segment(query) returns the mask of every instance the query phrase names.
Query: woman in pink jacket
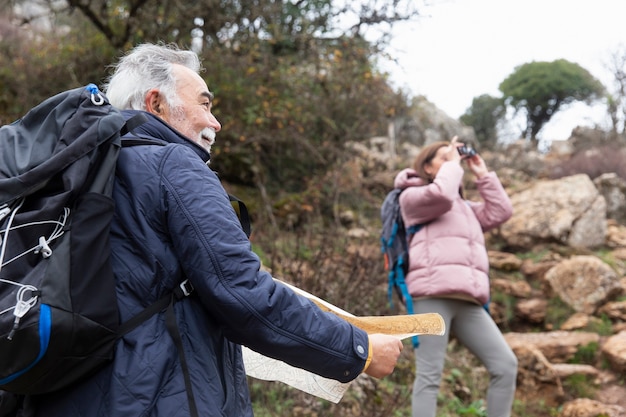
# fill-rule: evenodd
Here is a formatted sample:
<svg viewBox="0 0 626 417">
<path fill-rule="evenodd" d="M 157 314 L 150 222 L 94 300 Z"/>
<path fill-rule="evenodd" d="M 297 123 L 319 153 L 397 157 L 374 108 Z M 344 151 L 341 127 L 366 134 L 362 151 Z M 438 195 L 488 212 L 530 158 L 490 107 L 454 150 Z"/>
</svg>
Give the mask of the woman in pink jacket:
<svg viewBox="0 0 626 417">
<path fill-rule="evenodd" d="M 490 375 L 490 383 L 487 395 L 487 416 L 492 417 L 505 417 L 510 415 L 516 387 L 517 359 L 484 306 L 488 303 L 490 295 L 489 282 L 489 264 L 483 232 L 503 223 L 512 216 L 512 205 L 495 172 L 489 172 L 483 159 L 477 154 L 470 156 L 460 154 L 458 148 L 462 146 L 455 137 L 451 142 L 439 142 L 426 146 L 415 159 L 413 167 L 400 172 L 395 179 L 395 187 L 404 189 L 400 196 L 400 203 L 405 226 L 424 225 L 421 229 L 409 238 L 409 270 L 405 280 L 413 300 L 415 313 L 437 312 L 442 315 L 449 330 L 445 336 L 420 336 L 419 348 L 415 350 L 416 370 L 412 401 L 412 417 L 435 417 L 438 394 L 450 332 L 483 363 Z M 476 183 L 483 202 L 474 202 L 464 199 L 461 190 L 464 163 L 476 178 Z"/>
</svg>

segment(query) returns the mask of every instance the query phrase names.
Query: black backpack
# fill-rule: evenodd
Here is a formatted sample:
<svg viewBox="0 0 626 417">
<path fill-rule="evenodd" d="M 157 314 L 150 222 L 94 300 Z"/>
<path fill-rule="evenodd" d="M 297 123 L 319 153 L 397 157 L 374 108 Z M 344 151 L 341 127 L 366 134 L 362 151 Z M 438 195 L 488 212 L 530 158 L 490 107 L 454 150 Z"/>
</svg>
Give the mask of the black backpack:
<svg viewBox="0 0 626 417">
<path fill-rule="evenodd" d="M 405 306 L 408 314 L 414 314 L 412 298 L 406 286 L 405 277 L 408 271 L 409 261 L 408 240 L 412 234 L 416 233 L 421 229 L 423 225 L 413 225 L 408 228 L 406 227 L 402 218 L 399 197 L 403 189 L 395 188 L 387 194 L 381 207 L 381 218 L 382 222 L 381 239 L 381 252 L 383 253 L 385 270 L 388 272 L 388 296 L 390 307 L 393 307 L 393 291 L 396 290 L 401 301 Z M 418 336 L 414 336 L 412 340 L 414 348 L 417 348 L 419 344 Z"/>
<path fill-rule="evenodd" d="M 110 259 L 109 231 L 114 208 L 111 196 L 117 159 L 121 146 L 121 136 L 147 119 L 136 117 L 128 121 L 113 107 L 94 84 L 67 91 L 50 98 L 33 108 L 22 118 L 12 124 L 0 127 L 0 353 L 0 389 L 14 394 L 27 395 L 53 392 L 72 384 L 95 371 L 112 358 L 117 339 L 192 290 L 185 282 L 171 294 L 150 306 L 128 322 L 120 324 L 114 280 Z"/>
</svg>

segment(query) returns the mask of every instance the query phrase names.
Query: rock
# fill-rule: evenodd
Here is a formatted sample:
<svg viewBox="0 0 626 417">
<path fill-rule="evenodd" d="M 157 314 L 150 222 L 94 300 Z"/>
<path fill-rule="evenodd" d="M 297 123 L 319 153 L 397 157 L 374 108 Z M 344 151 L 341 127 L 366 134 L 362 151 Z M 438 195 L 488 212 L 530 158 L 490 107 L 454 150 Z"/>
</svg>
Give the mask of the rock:
<svg viewBox="0 0 626 417">
<path fill-rule="evenodd" d="M 604 305 L 598 309 L 598 314 L 604 314 L 611 319 L 616 320 L 626 321 L 626 300 L 622 301 L 609 302 Z"/>
<path fill-rule="evenodd" d="M 564 396 L 563 388 L 560 379 L 549 360 L 545 356 L 537 346 L 521 344 L 519 345 L 511 346 L 518 360 L 518 366 L 517 385 L 525 390 L 545 393 L 550 392 L 549 397 L 558 401 Z"/>
<path fill-rule="evenodd" d="M 567 240 L 569 246 L 580 248 L 593 248 L 603 245 L 606 239 L 606 203 L 603 196 L 594 200 L 591 206 L 587 211 L 583 212 L 573 225 Z"/>
<path fill-rule="evenodd" d="M 621 293 L 621 284 L 613 269 L 596 257 L 592 256 L 575 256 L 559 263 L 546 273 L 546 279 L 550 284 L 554 292 L 565 302 L 578 312 L 583 312 L 587 314 L 593 314 L 599 306 L 605 303 L 616 295 Z"/>
<path fill-rule="evenodd" d="M 574 330 L 583 329 L 588 326 L 591 321 L 591 316 L 584 313 L 575 313 L 563 323 L 560 327 L 561 330 L 569 331 Z"/>
<path fill-rule="evenodd" d="M 615 371 L 620 372 L 623 374 L 626 373 L 626 330 L 619 333 L 608 338 L 602 346 L 602 354 L 608 359 Z"/>
<path fill-rule="evenodd" d="M 559 417 L 626 417 L 626 411 L 623 407 L 612 405 L 607 405 L 597 401 L 585 398 L 579 398 L 565 403 Z"/>
<path fill-rule="evenodd" d="M 579 174 L 557 180 L 537 182 L 526 189 L 511 195 L 514 211 L 513 217 L 500 228 L 502 237 L 513 247 L 530 248 L 539 241 L 550 242 L 559 242 L 574 247 L 593 248 L 604 244 L 606 235 L 606 203 L 590 179 L 586 174 Z"/>
<path fill-rule="evenodd" d="M 545 357 L 551 362 L 558 363 L 564 363 L 573 358 L 580 346 L 585 346 L 591 343 L 599 343 L 600 338 L 598 334 L 590 332 L 581 332 L 553 331 L 552 332 L 532 333 L 508 333 L 504 334 L 505 339 L 514 351 L 525 346 L 533 346 L 540 350 Z"/>
<path fill-rule="evenodd" d="M 547 300 L 543 299 L 539 299 L 535 298 L 535 299 L 522 300 L 517 303 L 515 309 L 516 316 L 528 322 L 535 323 L 542 323 L 546 316 L 546 312 L 548 304 Z"/>
<path fill-rule="evenodd" d="M 525 281 L 511 281 L 504 279 L 492 279 L 491 282 L 491 288 L 506 294 L 511 295 L 517 298 L 527 298 L 531 296 L 532 290 L 531 286 Z"/>
<path fill-rule="evenodd" d="M 607 223 L 607 235 L 606 240 L 607 246 L 615 248 L 618 252 L 622 253 L 621 258 L 622 259 L 626 259 L 625 255 L 623 253 L 626 252 L 626 248 L 623 247 L 626 246 L 626 227 L 617 223 L 617 222 L 609 220 Z"/>
<path fill-rule="evenodd" d="M 543 280 L 547 271 L 560 262 L 556 260 L 543 261 L 535 262 L 529 259 L 524 260 L 520 269 L 524 276 L 530 280 Z"/>
<path fill-rule="evenodd" d="M 626 224 L 626 181 L 618 176 L 616 173 L 606 173 L 594 179 L 594 183 L 599 191 L 603 196 L 606 202 L 607 208 L 607 218 L 614 219 L 621 224 Z"/>
<path fill-rule="evenodd" d="M 593 366 L 584 364 L 552 364 L 552 368 L 554 373 L 560 378 L 565 378 L 574 375 L 587 375 L 595 377 L 599 375 L 599 370 Z"/>
<path fill-rule="evenodd" d="M 516 271 L 521 269 L 522 261 L 515 254 L 497 251 L 489 250 L 488 253 L 490 267 L 496 269 L 503 271 Z"/>
</svg>

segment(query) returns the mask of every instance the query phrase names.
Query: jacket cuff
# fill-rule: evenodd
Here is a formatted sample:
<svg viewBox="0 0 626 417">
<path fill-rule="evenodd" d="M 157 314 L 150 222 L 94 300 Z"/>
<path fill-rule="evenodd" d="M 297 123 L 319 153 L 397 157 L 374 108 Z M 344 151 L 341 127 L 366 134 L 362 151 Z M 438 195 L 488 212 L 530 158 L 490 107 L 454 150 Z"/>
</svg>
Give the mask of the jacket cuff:
<svg viewBox="0 0 626 417">
<path fill-rule="evenodd" d="M 362 373 L 366 372 L 372 360 L 373 354 L 373 350 L 371 341 L 369 337 L 368 338 L 368 356 L 365 363 Z"/>
</svg>

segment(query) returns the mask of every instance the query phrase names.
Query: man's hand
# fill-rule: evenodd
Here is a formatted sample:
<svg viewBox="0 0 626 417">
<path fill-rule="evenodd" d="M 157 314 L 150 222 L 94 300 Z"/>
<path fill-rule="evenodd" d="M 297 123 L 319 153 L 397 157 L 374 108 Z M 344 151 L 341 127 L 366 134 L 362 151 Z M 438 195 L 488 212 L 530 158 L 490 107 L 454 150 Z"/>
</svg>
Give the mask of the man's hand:
<svg viewBox="0 0 626 417">
<path fill-rule="evenodd" d="M 369 334 L 370 345 L 372 350 L 372 359 L 369 365 L 365 371 L 365 373 L 373 377 L 380 378 L 384 377 L 392 373 L 403 348 L 403 344 L 398 338 L 382 334 Z"/>
</svg>

